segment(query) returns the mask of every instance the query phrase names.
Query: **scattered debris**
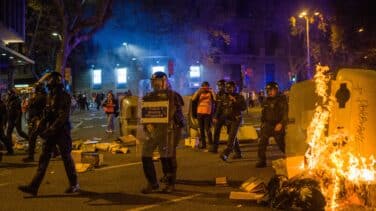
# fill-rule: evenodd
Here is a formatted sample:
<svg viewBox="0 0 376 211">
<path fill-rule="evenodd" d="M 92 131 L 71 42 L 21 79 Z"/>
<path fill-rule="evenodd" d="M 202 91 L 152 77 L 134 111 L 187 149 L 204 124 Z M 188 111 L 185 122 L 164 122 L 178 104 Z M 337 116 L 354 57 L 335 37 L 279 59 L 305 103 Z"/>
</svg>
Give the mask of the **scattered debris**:
<svg viewBox="0 0 376 211">
<path fill-rule="evenodd" d="M 263 180 L 259 178 L 255 177 L 251 177 L 244 182 L 243 182 L 240 188 L 242 190 L 246 192 L 253 193 L 261 193 L 265 194 L 266 192 L 266 186 Z"/>
<path fill-rule="evenodd" d="M 123 145 L 128 146 L 134 146 L 139 143 L 139 140 L 135 137 L 132 135 L 125 135 L 127 136 L 122 136 L 118 138 L 122 143 Z"/>
<path fill-rule="evenodd" d="M 264 194 L 256 193 L 240 192 L 236 192 L 232 191 L 230 194 L 229 198 L 231 199 L 242 200 L 259 200 L 263 198 L 264 196 Z"/>
<path fill-rule="evenodd" d="M 88 140 L 84 142 L 81 146 L 81 150 L 84 152 L 95 152 L 96 150 L 96 145 L 98 142 L 99 141 L 94 141 Z"/>
<path fill-rule="evenodd" d="M 215 180 L 217 186 L 228 186 L 227 179 L 227 177 L 217 177 Z"/>
<path fill-rule="evenodd" d="M 81 161 L 82 163 L 86 163 L 90 164 L 95 167 L 99 167 L 99 166 L 103 165 L 103 154 L 101 154 L 94 152 L 83 152 L 81 155 Z"/>
<path fill-rule="evenodd" d="M 193 148 L 197 148 L 199 144 L 199 140 L 198 137 L 194 137 L 190 138 L 186 138 L 185 141 L 185 146 L 191 147 Z"/>
<path fill-rule="evenodd" d="M 81 158 L 82 150 L 72 150 L 71 153 L 72 159 L 73 159 L 75 163 L 81 163 Z"/>
<path fill-rule="evenodd" d="M 87 163 L 75 163 L 75 167 L 77 172 L 80 173 L 85 172 L 92 169 L 93 167 L 91 164 Z"/>
<path fill-rule="evenodd" d="M 158 151 L 154 151 L 153 154 L 153 161 L 158 161 L 160 158 L 160 153 Z"/>
<path fill-rule="evenodd" d="M 116 153 L 127 154 L 129 151 L 130 150 L 126 147 L 121 147 L 121 148 L 116 150 Z"/>
</svg>

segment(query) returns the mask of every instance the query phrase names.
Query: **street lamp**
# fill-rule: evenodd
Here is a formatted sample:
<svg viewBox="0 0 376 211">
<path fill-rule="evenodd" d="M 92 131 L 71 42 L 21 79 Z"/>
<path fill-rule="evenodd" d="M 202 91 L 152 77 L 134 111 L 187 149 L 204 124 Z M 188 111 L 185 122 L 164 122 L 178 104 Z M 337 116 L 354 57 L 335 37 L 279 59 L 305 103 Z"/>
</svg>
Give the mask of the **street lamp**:
<svg viewBox="0 0 376 211">
<path fill-rule="evenodd" d="M 309 25 L 310 25 L 309 21 L 312 16 L 308 16 L 310 15 L 305 11 L 304 11 L 299 14 L 299 18 L 304 18 L 306 22 L 306 39 L 307 59 L 306 57 L 307 63 L 307 76 L 309 79 L 312 78 L 311 69 L 310 52 L 310 29 Z M 318 12 L 316 12 L 312 15 L 317 16 L 321 14 Z"/>
<path fill-rule="evenodd" d="M 53 32 L 51 35 L 55 37 L 59 37 L 57 38 L 61 41 L 62 40 L 62 36 L 58 33 L 57 32 Z"/>
</svg>

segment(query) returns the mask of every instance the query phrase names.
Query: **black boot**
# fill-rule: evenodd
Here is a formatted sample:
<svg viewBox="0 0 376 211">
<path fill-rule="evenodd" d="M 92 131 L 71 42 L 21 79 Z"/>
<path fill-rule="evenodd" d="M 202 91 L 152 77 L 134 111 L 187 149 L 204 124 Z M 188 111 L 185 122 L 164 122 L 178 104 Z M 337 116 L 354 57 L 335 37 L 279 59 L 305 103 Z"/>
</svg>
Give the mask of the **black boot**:
<svg viewBox="0 0 376 211">
<path fill-rule="evenodd" d="M 37 196 L 38 189 L 37 191 L 37 189 L 32 187 L 33 186 L 25 185 L 20 185 L 22 186 L 18 186 L 18 189 L 23 192 L 26 193 L 31 194 L 33 196 Z"/>
<path fill-rule="evenodd" d="M 144 187 L 141 191 L 141 193 L 145 194 L 149 194 L 158 192 L 159 190 L 159 185 L 157 184 L 153 185 L 149 183 L 148 183 L 146 187 Z"/>
<path fill-rule="evenodd" d="M 257 162 L 255 167 L 258 168 L 264 168 L 268 165 L 266 165 L 266 161 L 259 161 Z"/>
</svg>

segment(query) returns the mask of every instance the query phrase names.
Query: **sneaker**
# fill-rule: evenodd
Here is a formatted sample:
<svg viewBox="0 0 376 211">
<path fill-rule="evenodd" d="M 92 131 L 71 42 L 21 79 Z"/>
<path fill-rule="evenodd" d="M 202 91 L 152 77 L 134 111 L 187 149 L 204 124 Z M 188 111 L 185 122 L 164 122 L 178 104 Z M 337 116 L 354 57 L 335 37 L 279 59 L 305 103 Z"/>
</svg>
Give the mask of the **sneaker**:
<svg viewBox="0 0 376 211">
<path fill-rule="evenodd" d="M 234 154 L 232 157 L 232 159 L 242 159 L 243 158 L 241 154 Z"/>
<path fill-rule="evenodd" d="M 74 193 L 76 193 L 80 191 L 80 187 L 79 184 L 77 184 L 75 185 L 70 187 L 65 190 L 65 193 L 69 194 Z"/>
<path fill-rule="evenodd" d="M 258 168 L 265 168 L 266 166 L 266 162 L 260 161 L 258 162 L 257 162 L 255 167 Z"/>
<path fill-rule="evenodd" d="M 171 193 L 175 190 L 175 186 L 171 184 L 167 184 L 169 185 L 166 185 L 164 189 L 163 188 L 162 193 L 167 193 L 167 194 Z"/>
<path fill-rule="evenodd" d="M 141 190 L 141 193 L 145 194 L 149 194 L 158 192 L 159 189 L 159 185 L 158 184 L 154 185 L 148 184 L 146 187 Z"/>
<path fill-rule="evenodd" d="M 23 186 L 18 186 L 18 189 L 23 192 L 26 193 L 31 194 L 33 196 L 37 196 L 37 194 L 38 190 L 34 188 L 30 187 L 32 186 L 26 185 L 21 185 Z"/>
<path fill-rule="evenodd" d="M 223 154 L 222 153 L 219 157 L 224 161 L 227 161 L 228 157 L 227 155 Z"/>
<path fill-rule="evenodd" d="M 34 158 L 32 157 L 26 157 L 21 160 L 25 163 L 31 162 L 34 162 Z"/>
</svg>

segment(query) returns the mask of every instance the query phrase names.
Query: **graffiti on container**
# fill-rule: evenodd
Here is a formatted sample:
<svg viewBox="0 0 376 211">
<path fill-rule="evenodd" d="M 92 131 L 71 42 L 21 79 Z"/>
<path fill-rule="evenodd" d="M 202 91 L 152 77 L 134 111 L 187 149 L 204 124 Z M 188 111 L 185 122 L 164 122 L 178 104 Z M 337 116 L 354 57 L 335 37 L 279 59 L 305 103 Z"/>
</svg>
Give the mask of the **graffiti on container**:
<svg viewBox="0 0 376 211">
<path fill-rule="evenodd" d="M 367 117 L 368 115 L 368 100 L 358 100 L 359 114 L 358 119 L 359 119 L 357 128 L 356 129 L 356 138 L 355 136 L 356 141 L 362 142 L 364 141 L 365 125 L 368 119 Z"/>
</svg>

